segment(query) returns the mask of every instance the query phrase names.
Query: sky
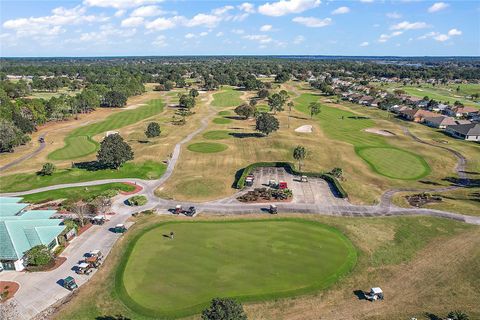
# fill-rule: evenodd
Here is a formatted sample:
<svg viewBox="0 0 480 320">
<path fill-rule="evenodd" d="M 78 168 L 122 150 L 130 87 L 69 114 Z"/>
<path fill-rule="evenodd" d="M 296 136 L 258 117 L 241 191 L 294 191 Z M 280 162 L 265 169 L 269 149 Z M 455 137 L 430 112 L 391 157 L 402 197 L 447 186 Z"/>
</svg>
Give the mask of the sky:
<svg viewBox="0 0 480 320">
<path fill-rule="evenodd" d="M 351 55 L 374 56 L 384 55 L 397 56 L 480 56 L 480 1 L 364 0 L 349 1 L 323 0 L 215 1 L 189 0 L 75 0 L 61 1 L 39 0 L 34 1 L 16 0 L 0 0 L 0 57 L 23 56 L 136 56 L 159 55 Z"/>
</svg>

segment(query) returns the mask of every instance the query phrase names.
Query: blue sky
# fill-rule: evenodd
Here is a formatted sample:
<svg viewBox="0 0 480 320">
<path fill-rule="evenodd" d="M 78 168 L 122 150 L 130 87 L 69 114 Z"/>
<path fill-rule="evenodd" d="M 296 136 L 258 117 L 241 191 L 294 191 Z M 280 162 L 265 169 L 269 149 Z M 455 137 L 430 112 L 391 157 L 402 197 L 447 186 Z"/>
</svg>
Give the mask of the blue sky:
<svg viewBox="0 0 480 320">
<path fill-rule="evenodd" d="M 356 1 L 312 0 L 228 1 L 109 0 L 29 1 L 20 0 L 10 1 L 0 0 L 0 56 L 74 56 L 165 55 L 303 54 L 326 55 L 471 55 L 480 56 L 480 1 L 360 0 Z"/>
</svg>

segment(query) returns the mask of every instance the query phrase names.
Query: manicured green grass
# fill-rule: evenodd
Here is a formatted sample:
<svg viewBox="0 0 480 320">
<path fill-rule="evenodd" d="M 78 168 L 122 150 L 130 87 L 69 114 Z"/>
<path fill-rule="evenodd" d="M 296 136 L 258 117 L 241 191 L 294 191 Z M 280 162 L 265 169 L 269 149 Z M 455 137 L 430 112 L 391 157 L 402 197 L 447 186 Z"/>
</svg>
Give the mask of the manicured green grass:
<svg viewBox="0 0 480 320">
<path fill-rule="evenodd" d="M 227 145 L 219 143 L 209 142 L 198 142 L 200 143 L 196 143 L 190 144 L 187 148 L 187 149 L 194 152 L 205 153 L 212 153 L 221 152 L 227 149 L 228 147 Z"/>
<path fill-rule="evenodd" d="M 111 169 L 92 171 L 76 168 L 59 170 L 55 172 L 50 176 L 41 176 L 34 173 L 24 173 L 5 176 L 1 177 L 0 192 L 9 192 L 29 190 L 48 186 L 60 184 L 82 182 L 96 180 L 122 178 L 156 179 L 162 176 L 166 169 L 166 164 L 151 161 L 147 161 L 143 163 L 127 163 L 117 170 Z"/>
<path fill-rule="evenodd" d="M 213 297 L 233 297 L 243 301 L 263 300 L 302 294 L 328 287 L 351 270 L 356 262 L 356 250 L 348 239 L 335 229 L 316 222 L 290 219 L 276 220 L 250 220 L 215 222 L 182 222 L 157 224 L 140 233 L 130 244 L 119 267 L 116 279 L 116 289 L 121 299 L 129 308 L 142 315 L 158 318 L 175 318 L 199 313 Z M 174 232 L 175 236 L 173 240 L 163 235 Z"/>
<path fill-rule="evenodd" d="M 214 118 L 212 121 L 213 123 L 218 124 L 227 124 L 232 122 L 232 120 L 231 119 L 223 118 Z"/>
<path fill-rule="evenodd" d="M 203 136 L 206 139 L 213 140 L 217 140 L 228 139 L 232 137 L 229 133 L 231 132 L 224 130 L 215 130 L 213 131 L 209 131 L 204 133 Z"/>
<path fill-rule="evenodd" d="M 373 170 L 385 176 L 396 179 L 418 179 L 424 176 L 426 172 L 429 173 L 430 169 L 428 165 L 423 158 L 415 154 L 404 151 L 399 149 L 387 147 L 365 147 L 363 148 L 358 148 L 357 152 L 363 159 L 369 163 Z"/>
<path fill-rule="evenodd" d="M 344 141 L 353 145 L 357 154 L 369 164 L 375 172 L 388 177 L 398 179 L 409 180 L 420 179 L 430 173 L 430 168 L 423 158 L 411 152 L 394 147 L 387 142 L 385 137 L 365 132 L 364 129 L 368 128 L 375 127 L 375 121 L 338 108 L 322 105 L 321 113 L 314 117 L 319 120 L 323 131 L 332 138 L 340 141 Z M 295 108 L 305 113 L 309 113 L 308 106 L 310 102 L 318 101 L 319 96 L 312 94 L 303 94 L 295 100 Z"/>
<path fill-rule="evenodd" d="M 231 87 L 223 86 L 220 92 L 213 94 L 213 99 L 214 97 L 212 104 L 214 107 L 223 108 L 236 106 L 240 105 L 243 101 L 240 97 L 243 93 Z"/>
<path fill-rule="evenodd" d="M 92 198 L 110 191 L 120 191 L 129 192 L 134 190 L 136 188 L 134 186 L 122 183 L 111 183 L 107 184 L 85 187 L 74 187 L 48 191 L 31 194 L 23 196 L 23 200 L 29 203 L 41 203 L 50 201 L 55 200 L 64 199 L 72 201 L 77 201 Z"/>
<path fill-rule="evenodd" d="M 257 105 L 256 108 L 258 112 L 269 112 L 270 110 L 269 106 L 265 104 L 260 104 L 262 105 Z"/>
<path fill-rule="evenodd" d="M 74 159 L 86 156 L 96 151 L 99 144 L 92 140 L 92 137 L 98 134 L 117 129 L 133 124 L 142 120 L 153 116 L 163 111 L 164 105 L 161 99 L 150 100 L 149 103 L 132 110 L 120 111 L 109 116 L 105 120 L 78 128 L 72 131 L 65 139 L 65 146 L 52 152 L 48 156 L 49 159 L 56 160 L 65 160 Z"/>
<path fill-rule="evenodd" d="M 218 112 L 218 115 L 221 116 L 226 116 L 231 115 L 231 112 L 229 110 L 226 110 Z"/>
</svg>

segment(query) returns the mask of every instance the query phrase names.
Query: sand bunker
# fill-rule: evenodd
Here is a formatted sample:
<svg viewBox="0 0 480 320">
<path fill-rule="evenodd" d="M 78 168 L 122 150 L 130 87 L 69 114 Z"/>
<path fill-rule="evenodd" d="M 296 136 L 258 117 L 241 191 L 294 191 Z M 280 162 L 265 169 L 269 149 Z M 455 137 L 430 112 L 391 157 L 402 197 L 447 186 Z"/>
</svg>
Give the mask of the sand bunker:
<svg viewBox="0 0 480 320">
<path fill-rule="evenodd" d="M 384 136 L 395 136 L 395 134 L 389 131 L 385 130 L 383 130 L 375 128 L 368 128 L 363 131 L 365 131 L 371 133 L 372 133 Z"/>
<path fill-rule="evenodd" d="M 301 126 L 295 129 L 295 132 L 307 133 L 311 133 L 312 131 L 312 125 L 305 125 Z"/>
</svg>

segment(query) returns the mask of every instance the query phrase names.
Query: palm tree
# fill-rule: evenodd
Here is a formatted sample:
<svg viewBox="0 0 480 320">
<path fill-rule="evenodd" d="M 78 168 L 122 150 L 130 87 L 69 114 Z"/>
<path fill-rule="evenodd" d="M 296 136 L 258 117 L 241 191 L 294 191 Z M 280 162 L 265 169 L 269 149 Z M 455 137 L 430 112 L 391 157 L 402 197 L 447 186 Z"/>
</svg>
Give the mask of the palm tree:
<svg viewBox="0 0 480 320">
<path fill-rule="evenodd" d="M 315 116 L 321 112 L 321 104 L 318 102 L 312 102 L 309 104 L 310 114 L 312 119 L 314 114 Z"/>
<path fill-rule="evenodd" d="M 298 161 L 299 169 L 300 172 L 302 169 L 302 159 L 303 161 L 306 157 L 306 151 L 305 147 L 298 145 L 300 146 L 295 147 L 293 154 L 294 159 Z"/>
<path fill-rule="evenodd" d="M 465 313 L 461 311 L 457 310 L 455 311 L 453 311 L 448 314 L 448 318 L 454 320 L 469 320 L 469 316 Z"/>
</svg>

